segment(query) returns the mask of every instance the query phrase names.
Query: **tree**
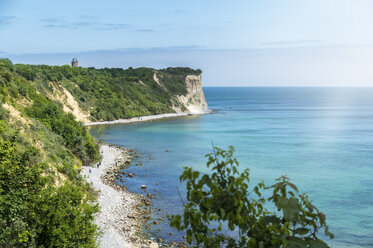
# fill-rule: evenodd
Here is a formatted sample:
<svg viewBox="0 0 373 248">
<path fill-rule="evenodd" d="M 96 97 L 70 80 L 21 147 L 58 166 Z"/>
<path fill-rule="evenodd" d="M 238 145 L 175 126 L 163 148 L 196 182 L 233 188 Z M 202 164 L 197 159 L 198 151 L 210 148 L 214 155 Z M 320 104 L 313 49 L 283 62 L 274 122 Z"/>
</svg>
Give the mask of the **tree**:
<svg viewBox="0 0 373 248">
<path fill-rule="evenodd" d="M 168 216 L 171 226 L 175 227 L 180 231 L 186 231 L 187 242 L 193 245 L 207 247 L 327 247 L 329 246 L 317 236 L 319 231 L 323 229 L 326 236 L 333 238 L 333 234 L 328 231 L 325 215 L 316 208 L 309 200 L 307 194 L 299 194 L 296 186 L 285 176 L 280 177 L 274 185 L 266 187 L 263 181 L 249 190 L 249 168 L 239 172 L 238 168 L 239 164 L 234 155 L 234 148 L 230 146 L 228 151 L 215 147 L 214 153 L 205 155 L 208 159 L 207 166 L 212 169 L 211 175 L 203 174 L 188 167 L 184 167 L 184 171 L 179 180 L 186 183 L 187 195 L 187 202 L 183 204 L 184 211 L 183 215 Z M 272 190 L 272 196 L 264 197 L 263 191 Z M 233 235 L 228 235 L 221 231 L 227 227 Z M 271 203 L 276 210 L 271 211 L 266 208 Z"/>
</svg>

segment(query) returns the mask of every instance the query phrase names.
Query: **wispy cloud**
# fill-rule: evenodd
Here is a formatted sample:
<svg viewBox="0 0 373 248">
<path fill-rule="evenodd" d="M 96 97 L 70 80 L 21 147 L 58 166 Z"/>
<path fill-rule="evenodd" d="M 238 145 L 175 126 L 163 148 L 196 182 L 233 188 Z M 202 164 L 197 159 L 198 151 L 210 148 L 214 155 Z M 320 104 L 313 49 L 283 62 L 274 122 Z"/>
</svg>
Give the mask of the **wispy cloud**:
<svg viewBox="0 0 373 248">
<path fill-rule="evenodd" d="M 16 18 L 15 16 L 0 16 L 0 25 L 8 25 L 12 23 Z"/>
<path fill-rule="evenodd" d="M 134 25 L 129 24 L 117 23 L 96 23 L 96 29 L 99 30 L 129 30 L 134 27 L 132 26 Z"/>
<path fill-rule="evenodd" d="M 178 9 L 174 11 L 174 13 L 181 14 L 185 13 L 189 13 L 190 11 L 191 10 Z"/>
<path fill-rule="evenodd" d="M 61 20 L 56 18 L 44 18 L 40 20 L 45 23 L 56 23 L 65 22 Z"/>
<path fill-rule="evenodd" d="M 68 25 L 60 24 L 45 24 L 44 27 L 49 28 L 69 28 L 69 26 Z"/>
<path fill-rule="evenodd" d="M 47 28 L 69 28 L 69 26 L 67 22 L 66 21 L 55 18 L 43 18 L 45 19 L 41 19 L 41 22 L 45 24 L 43 26 Z"/>
<path fill-rule="evenodd" d="M 152 29 L 136 29 L 137 32 L 156 32 Z"/>
<path fill-rule="evenodd" d="M 81 18 L 85 19 L 89 19 L 93 20 L 97 19 L 97 16 L 87 15 L 82 15 Z"/>
<path fill-rule="evenodd" d="M 175 22 L 164 22 L 166 23 L 162 23 L 159 25 L 164 26 L 171 26 L 175 25 Z"/>
<path fill-rule="evenodd" d="M 264 45 L 272 45 L 281 46 L 298 45 L 306 45 L 319 43 L 322 41 L 318 40 L 297 40 L 295 41 L 285 40 L 283 41 L 276 41 L 261 43 Z"/>
<path fill-rule="evenodd" d="M 130 24 L 120 23 L 107 23 L 105 22 L 89 21 L 94 19 L 94 16 L 85 16 L 81 18 L 85 20 L 82 21 L 68 21 L 56 18 L 47 18 L 41 19 L 41 23 L 42 22 L 44 27 L 49 28 L 59 28 L 70 29 L 89 28 L 97 30 L 129 30 L 134 27 Z"/>
</svg>

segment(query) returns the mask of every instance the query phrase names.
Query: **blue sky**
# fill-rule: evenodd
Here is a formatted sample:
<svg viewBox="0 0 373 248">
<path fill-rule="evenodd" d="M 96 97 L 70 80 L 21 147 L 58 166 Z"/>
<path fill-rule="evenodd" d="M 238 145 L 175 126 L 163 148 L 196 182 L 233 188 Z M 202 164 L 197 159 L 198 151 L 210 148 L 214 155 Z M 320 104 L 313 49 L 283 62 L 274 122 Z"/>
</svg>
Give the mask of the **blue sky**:
<svg viewBox="0 0 373 248">
<path fill-rule="evenodd" d="M 148 66 L 157 68 L 171 66 L 187 66 L 203 69 L 204 85 L 267 86 L 373 86 L 372 60 L 373 56 L 373 0 L 302 0 L 224 1 L 194 0 L 184 1 L 160 0 L 156 1 L 146 0 L 130 1 L 122 0 L 90 1 L 64 0 L 0 0 L 0 57 L 9 57 L 16 63 L 51 64 L 68 64 L 72 57 L 78 57 L 81 66 L 110 67 Z"/>
</svg>

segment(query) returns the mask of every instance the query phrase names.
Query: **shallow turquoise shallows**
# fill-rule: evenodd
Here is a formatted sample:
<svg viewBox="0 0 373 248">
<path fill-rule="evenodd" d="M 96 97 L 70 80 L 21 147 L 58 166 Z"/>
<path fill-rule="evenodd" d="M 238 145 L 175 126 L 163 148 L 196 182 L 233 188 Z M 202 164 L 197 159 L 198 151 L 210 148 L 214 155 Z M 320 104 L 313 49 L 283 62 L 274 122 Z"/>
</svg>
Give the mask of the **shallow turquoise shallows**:
<svg viewBox="0 0 373 248">
<path fill-rule="evenodd" d="M 326 214 L 330 229 L 336 237 L 328 243 L 333 247 L 373 247 L 373 88 L 221 88 L 209 87 L 204 90 L 210 108 L 217 110 L 214 114 L 197 117 L 188 117 L 137 124 L 96 127 L 92 129 L 92 134 L 97 137 L 102 137 L 106 142 L 136 149 L 144 156 L 142 167 L 133 166 L 128 170 L 136 174 L 135 178 L 124 181 L 130 191 L 141 192 L 140 185 L 144 184 L 148 186 L 147 192 L 157 193 L 158 197 L 153 202 L 155 219 L 168 213 L 180 213 L 181 209 L 181 197 L 185 198 L 184 185 L 179 184 L 179 177 L 185 165 L 207 172 L 205 154 L 212 151 L 211 141 L 217 146 L 223 148 L 234 145 L 241 168 L 250 168 L 253 185 L 262 178 L 269 186 L 278 176 L 287 175 L 296 184 L 301 192 L 307 192 L 315 205 Z M 164 223 L 152 227 L 153 235 L 157 235 L 157 227 L 161 228 L 160 236 L 166 240 L 182 240 L 181 236 Z M 169 231 L 177 234 L 170 236 Z"/>
</svg>

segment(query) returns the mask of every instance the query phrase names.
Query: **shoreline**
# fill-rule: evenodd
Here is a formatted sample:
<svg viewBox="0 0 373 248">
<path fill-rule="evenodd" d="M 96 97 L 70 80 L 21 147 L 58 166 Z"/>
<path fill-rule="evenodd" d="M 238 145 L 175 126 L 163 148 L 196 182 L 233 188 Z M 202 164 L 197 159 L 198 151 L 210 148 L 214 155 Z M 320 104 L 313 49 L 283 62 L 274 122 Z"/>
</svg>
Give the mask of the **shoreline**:
<svg viewBox="0 0 373 248">
<path fill-rule="evenodd" d="M 100 167 L 83 166 L 80 174 L 86 177 L 87 182 L 91 184 L 94 190 L 98 192 L 98 201 L 100 210 L 95 217 L 95 222 L 102 233 L 98 236 L 97 241 L 99 247 L 106 248 L 115 248 L 130 247 L 139 248 L 145 247 L 154 248 L 159 246 L 153 240 L 144 238 L 142 234 L 142 229 L 145 222 L 142 207 L 140 195 L 129 192 L 123 187 L 117 186 L 114 182 L 117 176 L 117 172 L 131 163 L 132 156 L 128 149 L 111 145 L 105 144 L 100 147 L 103 157 Z"/>
<path fill-rule="evenodd" d="M 111 121 L 101 121 L 84 123 L 85 126 L 105 125 L 122 124 L 126 124 L 133 123 L 150 121 L 157 120 L 172 118 L 190 116 L 192 116 L 210 114 L 214 111 L 210 109 L 207 109 L 209 110 L 199 112 L 187 113 L 169 113 L 156 115 L 152 115 L 137 117 L 132 118 L 128 119 L 122 119 Z"/>
<path fill-rule="evenodd" d="M 146 215 L 150 213 L 146 208 L 146 202 L 149 201 L 146 197 L 127 191 L 126 186 L 121 186 L 115 183 L 116 179 L 125 175 L 119 172 L 130 165 L 134 154 L 132 150 L 126 148 L 105 143 L 99 147 L 103 157 L 99 169 L 95 166 L 82 166 L 81 175 L 85 177 L 87 181 L 98 194 L 97 201 L 100 207 L 100 211 L 96 214 L 94 222 L 99 227 L 100 233 L 96 240 L 99 248 L 121 248 L 125 247 L 142 248 L 155 248 L 160 246 L 155 240 L 144 237 L 143 231 L 146 226 Z M 119 120 L 84 123 L 85 126 L 107 125 L 118 124 L 126 124 L 181 117 L 205 115 L 213 113 L 213 110 L 209 109 L 203 112 L 185 113 L 169 113 L 157 115 L 152 115 Z"/>
</svg>

